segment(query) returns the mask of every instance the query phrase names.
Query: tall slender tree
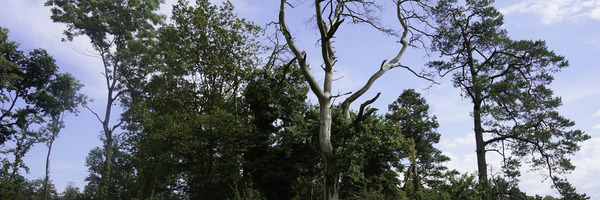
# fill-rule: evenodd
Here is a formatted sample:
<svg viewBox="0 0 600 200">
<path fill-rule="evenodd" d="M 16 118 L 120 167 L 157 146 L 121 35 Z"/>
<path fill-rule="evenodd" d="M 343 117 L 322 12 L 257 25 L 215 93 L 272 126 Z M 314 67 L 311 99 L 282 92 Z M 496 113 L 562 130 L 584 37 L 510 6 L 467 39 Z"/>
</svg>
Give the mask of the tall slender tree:
<svg viewBox="0 0 600 200">
<path fill-rule="evenodd" d="M 93 48 L 102 60 L 103 68 L 102 74 L 106 84 L 107 92 L 104 116 L 90 109 L 102 125 L 103 134 L 106 139 L 104 144 L 106 168 L 102 176 L 101 191 L 101 199 L 111 199 L 108 189 L 110 184 L 113 152 L 112 147 L 114 131 L 123 123 L 119 120 L 111 120 L 113 107 L 119 101 L 126 89 L 121 82 L 125 78 L 122 73 L 133 66 L 128 65 L 128 43 L 136 38 L 139 33 L 145 33 L 149 30 L 153 29 L 153 25 L 162 22 L 163 16 L 154 13 L 159 7 L 161 0 L 120 1 L 104 0 L 91 1 L 83 0 L 48 0 L 44 5 L 52 7 L 52 21 L 59 23 L 65 23 L 68 29 L 64 31 L 65 40 L 71 41 L 74 37 L 82 35 L 89 37 Z"/>
<path fill-rule="evenodd" d="M 14 141 L 15 148 L 0 151 L 4 153 L 12 152 L 14 156 L 12 163 L 3 159 L 3 171 L 0 175 L 2 180 L 0 184 L 3 188 L 6 183 L 15 182 L 18 178 L 23 185 L 25 180 L 17 174 L 20 169 L 29 170 L 23 161 L 24 157 L 34 144 L 45 142 L 49 145 L 48 158 L 50 154 L 51 145 L 59 131 L 63 127 L 62 118 L 64 112 L 75 112 L 76 108 L 85 98 L 79 92 L 81 85 L 73 76 L 67 73 L 59 73 L 59 68 L 52 57 L 44 49 L 36 49 L 26 54 L 18 49 L 19 44 L 8 40 L 8 29 L 0 28 L 0 76 L 2 80 L 0 84 L 0 101 L 2 105 L 0 120 L 0 145 L 4 146 L 5 140 Z M 48 161 L 46 167 L 46 177 L 42 183 L 43 198 L 47 198 L 48 191 Z M 4 176 L 8 173 L 9 167 L 13 170 L 8 181 Z M 9 193 L 7 190 L 0 193 Z"/>
<path fill-rule="evenodd" d="M 504 159 L 502 164 L 505 174 L 513 179 L 518 175 L 522 159 L 536 169 L 545 169 L 554 186 L 565 198 L 572 199 L 585 198 L 585 195 L 576 194 L 574 188 L 558 175 L 575 169 L 567 157 L 579 151 L 579 143 L 590 138 L 580 130 L 570 130 L 574 123 L 560 115 L 556 110 L 561 104 L 560 98 L 554 97 L 552 90 L 548 87 L 553 79 L 552 74 L 569 65 L 565 58 L 547 49 L 545 41 L 511 40 L 503 28 L 503 15 L 493 7 L 493 0 L 468 0 L 465 5 L 454 0 L 441 0 L 433 11 L 438 25 L 432 44 L 433 49 L 441 53 L 444 60 L 431 62 L 430 67 L 437 70 L 441 75 L 452 74 L 452 81 L 473 104 L 472 116 L 473 117 L 479 181 L 482 185 L 481 198 L 488 199 L 493 194 L 487 193 L 489 175 L 486 152 L 498 152 Z"/>
<path fill-rule="evenodd" d="M 48 198 L 48 190 L 50 167 L 50 157 L 52 146 L 60 131 L 64 126 L 64 118 L 67 113 L 77 113 L 78 111 L 77 107 L 81 104 L 85 102 L 85 96 L 79 93 L 82 86 L 71 74 L 61 74 L 56 77 L 55 81 L 51 82 L 47 90 L 40 94 L 40 97 L 45 104 L 53 106 L 46 110 L 50 118 L 47 129 L 48 134 L 49 134 L 47 143 L 48 150 L 46 158 L 45 175 L 43 188 L 44 196 L 44 200 Z"/>
<path fill-rule="evenodd" d="M 315 21 L 318 28 L 319 42 L 324 73 L 323 86 L 319 86 L 308 65 L 306 53 L 297 45 L 287 24 L 286 15 L 287 0 L 280 0 L 279 23 L 280 29 L 285 38 L 287 45 L 295 57 L 311 90 L 318 98 L 320 113 L 319 143 L 324 165 L 324 174 L 325 178 L 324 185 L 325 190 L 324 195 L 327 200 L 338 199 L 340 175 L 337 171 L 338 163 L 331 137 L 332 117 L 332 103 L 334 96 L 332 89 L 334 68 L 337 59 L 333 43 L 334 37 L 346 18 L 353 22 L 367 24 L 387 33 L 394 34 L 393 30 L 380 26 L 373 14 L 375 10 L 379 8 L 377 2 L 370 0 L 357 0 L 353 1 L 337 0 L 314 0 Z M 423 20 L 419 13 L 408 8 L 420 9 L 425 1 L 392 1 L 395 8 L 397 17 L 401 27 L 398 35 L 400 46 L 397 55 L 388 61 L 384 61 L 379 68 L 362 87 L 353 93 L 343 101 L 341 105 L 346 123 L 351 123 L 350 105 L 370 89 L 374 82 L 386 72 L 391 69 L 399 67 L 407 68 L 414 73 L 409 67 L 401 64 L 400 60 L 413 41 L 413 26 L 409 26 L 409 21 Z M 364 112 L 367 114 L 372 112 Z"/>
</svg>

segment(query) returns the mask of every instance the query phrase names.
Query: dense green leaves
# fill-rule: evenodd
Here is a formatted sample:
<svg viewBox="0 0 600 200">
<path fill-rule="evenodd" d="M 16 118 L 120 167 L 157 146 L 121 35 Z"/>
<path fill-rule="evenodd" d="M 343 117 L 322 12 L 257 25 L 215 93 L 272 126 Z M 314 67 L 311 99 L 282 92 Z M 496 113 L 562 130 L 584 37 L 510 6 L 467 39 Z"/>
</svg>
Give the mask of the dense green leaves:
<svg viewBox="0 0 600 200">
<path fill-rule="evenodd" d="M 256 65 L 254 57 L 258 52 L 258 44 L 254 41 L 258 30 L 254 25 L 236 17 L 232 12 L 232 6 L 229 2 L 220 7 L 212 5 L 207 1 L 197 1 L 193 7 L 183 0 L 173 7 L 172 23 L 160 28 L 156 42 L 138 43 L 142 48 L 150 51 L 140 51 L 143 55 L 139 61 L 146 63 L 130 73 L 140 77 L 138 82 L 128 81 L 129 87 L 137 90 L 128 91 L 124 104 L 128 109 L 124 115 L 129 131 L 128 143 L 134 159 L 134 166 L 137 170 L 138 198 L 171 198 L 220 199 L 233 198 L 234 191 L 244 191 L 238 187 L 245 186 L 239 173 L 242 165 L 243 153 L 249 148 L 250 120 L 247 116 L 248 110 L 241 94 L 245 87 L 250 81 L 250 76 Z M 142 60 L 150 57 L 162 58 L 158 60 Z"/>
<path fill-rule="evenodd" d="M 136 32 L 145 29 L 149 29 L 153 26 L 147 22 L 158 23 L 162 20 L 162 17 L 153 13 L 159 6 L 162 0 L 124 1 L 114 1 L 108 0 L 86 1 L 58 0 L 49 0 L 44 4 L 47 6 L 53 6 L 52 11 L 52 18 L 55 22 L 66 23 L 68 29 L 64 31 L 67 40 L 71 41 L 75 37 L 81 35 L 88 36 L 95 48 L 100 51 L 105 51 L 115 43 L 120 49 L 125 41 L 133 39 Z"/>
<path fill-rule="evenodd" d="M 71 41 L 74 37 L 83 35 L 88 37 L 103 63 L 103 74 L 108 92 L 105 113 L 103 119 L 95 112 L 93 112 L 102 125 L 105 142 L 104 148 L 106 164 L 105 171 L 102 178 L 100 199 L 112 199 L 109 189 L 109 184 L 111 177 L 112 160 L 113 132 L 123 123 L 118 121 L 115 125 L 111 125 L 111 116 L 112 108 L 127 89 L 126 80 L 131 77 L 127 76 L 133 67 L 132 62 L 137 58 L 129 52 L 136 50 L 137 41 L 148 37 L 154 28 L 154 25 L 162 22 L 163 16 L 154 13 L 159 7 L 160 0 L 145 0 L 123 1 L 101 0 L 96 1 L 78 0 L 47 0 L 45 6 L 51 6 L 52 14 L 51 18 L 54 22 L 67 24 L 67 28 L 64 32 L 66 40 Z M 133 47 L 129 50 L 130 42 Z"/>
<path fill-rule="evenodd" d="M 113 198 L 122 199 L 131 199 L 136 197 L 136 186 L 134 182 L 134 169 L 132 166 L 131 156 L 123 149 L 122 144 L 119 140 L 115 140 L 113 148 L 114 155 L 113 157 L 113 164 L 111 178 L 109 181 L 110 185 L 109 190 Z M 106 155 L 103 148 L 96 147 L 89 152 L 86 158 L 85 164 L 88 169 L 89 174 L 84 180 L 89 183 L 85 187 L 82 196 L 88 199 L 97 199 L 101 198 L 101 181 L 102 175 L 106 169 L 105 155 Z"/>
<path fill-rule="evenodd" d="M 402 134 L 410 144 L 410 164 L 404 171 L 405 184 L 404 188 L 412 199 L 420 199 L 418 193 L 423 187 L 434 188 L 440 185 L 443 181 L 444 172 L 447 168 L 440 164 L 450 160 L 447 156 L 442 155 L 441 151 L 433 146 L 435 144 L 439 142 L 441 135 L 435 131 L 439 126 L 435 116 L 429 116 L 429 106 L 421 95 L 413 90 L 409 89 L 404 91 L 389 107 L 390 113 L 386 115 L 386 119 L 393 123 L 397 123 L 401 128 L 400 130 Z"/>
<path fill-rule="evenodd" d="M 17 133 L 18 129 L 22 129 L 33 123 L 40 123 L 44 122 L 43 117 L 52 114 L 61 109 L 61 107 L 56 93 L 58 85 L 64 85 L 66 90 L 70 85 L 63 84 L 75 84 L 72 77 L 67 74 L 59 74 L 55 61 L 44 49 L 35 49 L 28 53 L 23 52 L 18 49 L 19 44 L 9 40 L 7 36 L 8 30 L 0 27 L 0 45 L 1 55 L 0 59 L 1 65 L 0 71 L 2 79 L 0 91 L 0 103 L 2 103 L 0 119 L 0 145 Z"/>
</svg>

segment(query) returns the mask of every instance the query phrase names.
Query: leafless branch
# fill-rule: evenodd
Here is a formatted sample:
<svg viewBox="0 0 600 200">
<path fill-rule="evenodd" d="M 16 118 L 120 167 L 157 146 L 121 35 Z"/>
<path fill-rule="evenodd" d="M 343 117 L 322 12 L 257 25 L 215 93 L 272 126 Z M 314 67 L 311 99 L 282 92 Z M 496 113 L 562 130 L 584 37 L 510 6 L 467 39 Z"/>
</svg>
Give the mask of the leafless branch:
<svg viewBox="0 0 600 200">
<path fill-rule="evenodd" d="M 414 70 L 409 67 L 404 65 L 399 64 L 396 66 L 404 68 L 408 70 L 416 76 L 420 78 L 424 79 L 433 83 L 434 84 L 440 84 L 440 83 L 436 81 L 432 78 L 431 79 L 431 75 L 429 75 L 422 73 L 418 73 L 414 71 Z"/>
<path fill-rule="evenodd" d="M 381 94 L 381 92 L 379 92 L 375 97 L 365 102 L 360 106 L 358 114 L 356 118 L 353 122 L 355 124 L 357 124 L 366 119 L 366 117 L 367 117 L 377 110 L 376 108 L 372 108 L 370 109 L 366 112 L 364 112 L 365 107 L 373 103 L 378 99 Z"/>
<path fill-rule="evenodd" d="M 95 111 L 92 110 L 87 104 L 88 103 L 84 103 L 83 106 L 87 109 L 93 114 L 94 114 L 99 121 L 99 122 L 103 124 L 104 122 Z"/>
<path fill-rule="evenodd" d="M 280 29 L 284 36 L 289 47 L 295 56 L 298 60 L 299 66 L 301 67 L 302 71 L 308 82 L 311 89 L 319 99 L 325 96 L 324 92 L 319 86 L 317 82 L 314 77 L 310 71 L 306 62 L 306 53 L 300 50 L 294 41 L 292 37 L 286 22 L 285 15 L 285 6 L 288 2 L 285 0 L 281 0 L 279 18 Z"/>
</svg>

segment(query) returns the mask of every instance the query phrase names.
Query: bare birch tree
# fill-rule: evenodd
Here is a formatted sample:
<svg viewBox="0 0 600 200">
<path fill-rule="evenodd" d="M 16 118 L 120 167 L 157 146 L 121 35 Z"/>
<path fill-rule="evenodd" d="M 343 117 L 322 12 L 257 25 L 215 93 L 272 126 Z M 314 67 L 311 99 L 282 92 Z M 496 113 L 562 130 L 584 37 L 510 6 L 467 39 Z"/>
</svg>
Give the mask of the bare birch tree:
<svg viewBox="0 0 600 200">
<path fill-rule="evenodd" d="M 286 21 L 286 5 L 290 4 L 285 0 L 281 0 L 279 15 L 279 27 L 285 38 L 287 45 L 297 60 L 307 82 L 318 99 L 320 110 L 319 144 L 324 164 L 324 174 L 325 200 L 337 199 L 339 195 L 339 189 L 340 175 L 336 170 L 338 164 L 331 138 L 332 116 L 332 88 L 334 69 L 337 59 L 332 41 L 338 29 L 343 23 L 345 19 L 350 19 L 352 23 L 365 24 L 385 33 L 399 37 L 400 48 L 395 56 L 388 61 L 384 60 L 376 71 L 361 88 L 350 94 L 341 104 L 345 120 L 351 124 L 350 105 L 370 89 L 375 81 L 390 69 L 401 67 L 406 69 L 419 77 L 432 81 L 428 76 L 416 72 L 408 66 L 402 65 L 400 61 L 408 47 L 419 41 L 417 37 L 422 31 L 417 29 L 410 25 L 410 21 L 424 22 L 424 14 L 427 9 L 426 1 L 412 0 L 392 1 L 396 11 L 397 18 L 401 27 L 398 34 L 394 29 L 389 29 L 379 25 L 377 18 L 373 14 L 380 10 L 381 5 L 376 4 L 374 0 L 314 0 L 315 18 L 319 33 L 319 42 L 324 71 L 323 86 L 319 85 L 308 67 L 306 52 L 300 49 L 296 44 Z M 354 122 L 360 121 L 362 114 L 367 115 L 375 111 L 374 109 L 364 112 L 364 107 L 377 99 L 379 93 L 376 97 L 362 104 L 359 114 Z"/>
</svg>

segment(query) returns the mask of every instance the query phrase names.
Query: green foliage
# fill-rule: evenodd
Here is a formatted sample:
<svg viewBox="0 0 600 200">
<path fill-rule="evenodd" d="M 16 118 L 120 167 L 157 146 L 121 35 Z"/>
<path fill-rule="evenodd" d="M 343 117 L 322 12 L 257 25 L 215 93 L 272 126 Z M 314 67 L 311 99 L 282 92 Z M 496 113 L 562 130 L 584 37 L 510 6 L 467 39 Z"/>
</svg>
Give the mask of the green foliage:
<svg viewBox="0 0 600 200">
<path fill-rule="evenodd" d="M 234 190 L 234 198 L 231 200 L 263 200 L 265 199 L 261 193 L 257 190 L 250 187 L 243 187 L 241 192 L 237 189 Z"/>
<path fill-rule="evenodd" d="M 400 189 L 401 182 L 398 178 L 396 170 L 402 168 L 401 160 L 409 157 L 408 148 L 409 144 L 400 131 L 400 126 L 386 121 L 380 116 L 371 114 L 358 123 L 348 124 L 342 115 L 342 111 L 339 107 L 333 109 L 332 139 L 340 142 L 334 143 L 337 149 L 335 153 L 338 160 L 338 169 L 333 173 L 342 173 L 340 185 L 341 191 L 340 198 L 373 198 L 384 197 L 385 199 L 405 197 L 405 193 Z"/>
<path fill-rule="evenodd" d="M 453 74 L 453 81 L 475 105 L 474 115 L 480 118 L 480 133 L 490 134 L 482 144 L 488 148 L 510 149 L 513 154 L 505 155 L 504 174 L 482 182 L 474 175 L 449 171 L 442 163 L 450 159 L 433 146 L 440 138 L 436 116 L 429 116 L 429 107 L 423 97 L 413 90 L 405 90 L 389 107 L 389 113 L 382 115 L 368 111 L 366 115 L 350 113 L 352 121 L 344 117 L 341 106 L 332 106 L 333 170 L 324 175 L 318 139 L 320 110 L 306 101 L 308 88 L 301 69 L 292 62 L 283 65 L 276 54 L 262 68 L 258 68 L 262 47 L 258 42 L 260 28 L 234 14 L 232 2 L 227 1 L 221 6 L 212 5 L 209 0 L 197 0 L 193 6 L 183 0 L 174 5 L 170 23 L 162 24 L 163 16 L 154 13 L 162 0 L 111 1 L 49 0 L 45 4 L 52 7 L 52 20 L 67 24 L 64 41 L 87 35 L 103 60 L 108 89 L 108 109 L 119 100 L 126 109 L 122 116 L 127 133 L 112 136 L 119 125 L 108 127 L 109 117 L 103 120 L 105 147 L 91 150 L 85 162 L 90 172 L 83 193 L 70 184 L 60 196 L 50 183 L 50 199 L 317 199 L 323 196 L 325 177 L 339 177 L 340 198 L 347 199 L 530 199 L 516 185 L 522 160 L 538 169 L 547 169 L 554 174 L 567 173 L 575 168 L 565 156 L 577 152 L 579 143 L 590 137 L 578 130 L 567 130 L 575 124 L 555 111 L 562 104 L 547 87 L 552 81 L 551 74 L 568 65 L 565 59 L 548 50 L 543 41 L 511 41 L 502 28 L 503 16 L 492 7 L 490 0 L 470 0 L 463 6 L 452 0 L 442 0 L 431 10 L 438 25 L 432 48 L 448 56 L 445 60 L 431 62 L 429 66 L 443 74 Z M 54 138 L 63 125 L 60 116 L 66 112 L 77 112 L 77 105 L 86 99 L 77 93 L 81 86 L 70 74 L 58 74 L 54 61 L 44 50 L 35 50 L 27 54 L 18 50 L 18 44 L 7 39 L 6 29 L 0 29 L 0 77 L 2 112 L 0 123 L 0 142 L 13 140 L 17 147 L 1 152 L 14 154 L 15 160 L 3 159 L 0 174 L 0 199 L 35 199 L 43 197 L 42 180 L 28 181 L 17 172 L 28 167 L 21 161 L 32 144 L 47 141 L 49 131 Z M 558 176 L 549 176 L 565 199 L 590 199 L 585 194 L 581 195 L 564 179 Z M 30 129 L 46 122 L 49 116 L 51 123 L 39 130 Z M 25 102 L 25 107 L 14 107 L 17 97 Z M 542 156 L 525 158 L 536 153 Z"/>
<path fill-rule="evenodd" d="M 134 67 L 130 65 L 135 56 L 128 52 L 129 42 L 135 47 L 135 40 L 139 38 L 146 38 L 154 27 L 152 26 L 162 22 L 163 16 L 153 13 L 159 9 L 160 0 L 142 0 L 126 1 L 96 0 L 92 1 L 82 0 L 47 0 L 44 5 L 51 6 L 52 15 L 51 17 L 54 22 L 66 24 L 67 28 L 64 33 L 63 41 L 72 41 L 74 37 L 82 35 L 87 36 L 91 41 L 92 45 L 102 60 L 104 69 L 103 73 L 108 91 L 105 114 L 102 120 L 98 114 L 94 113 L 102 125 L 105 141 L 104 148 L 106 165 L 102 178 L 100 199 L 112 199 L 109 189 L 112 169 L 113 145 L 113 132 L 123 123 L 118 121 L 117 125 L 110 125 L 110 120 L 112 108 L 121 97 L 126 89 L 124 82 L 129 78 L 127 72 Z"/>
<path fill-rule="evenodd" d="M 0 198 L 8 200 L 23 200 L 21 199 L 42 200 L 44 197 L 44 179 L 27 180 L 23 177 L 17 174 L 12 177 L 6 177 L 4 172 L 0 172 Z M 48 187 L 48 199 L 52 200 L 55 199 L 59 199 L 59 196 L 54 186 L 51 182 Z"/>
<path fill-rule="evenodd" d="M 45 122 L 44 117 L 49 117 L 55 115 L 62 110 L 69 109 L 73 111 L 77 102 L 76 98 L 83 98 L 75 93 L 82 87 L 69 73 L 64 74 L 58 73 L 58 67 L 55 63 L 55 61 L 44 49 L 35 49 L 28 53 L 18 50 L 19 44 L 13 41 L 9 41 L 7 36 L 8 30 L 0 27 L 0 46 L 1 54 L 0 61 L 2 64 L 0 67 L 1 86 L 0 103 L 2 103 L 0 122 L 0 145 L 6 141 L 11 139 L 13 135 L 17 134 L 18 130 L 32 124 L 41 124 Z"/>
<path fill-rule="evenodd" d="M 117 52 L 126 46 L 120 46 L 125 42 L 134 38 L 134 34 L 141 30 L 148 29 L 152 29 L 152 23 L 156 24 L 161 22 L 163 16 L 152 13 L 159 8 L 160 0 L 142 0 L 117 2 L 108 0 L 85 1 L 77 0 L 47 0 L 45 6 L 52 6 L 52 21 L 67 24 L 67 30 L 63 31 L 66 38 L 62 39 L 72 41 L 74 37 L 82 35 L 88 36 L 96 49 L 100 51 L 104 51 L 114 44 L 117 44 Z"/>
<path fill-rule="evenodd" d="M 480 190 L 478 182 L 476 176 L 472 174 L 468 174 L 456 175 L 457 174 L 449 176 L 449 184 L 445 186 L 442 186 L 442 190 L 446 191 L 448 193 L 451 200 L 476 200 L 480 199 L 479 196 L 479 190 Z"/>
<path fill-rule="evenodd" d="M 115 140 L 113 148 L 114 155 L 113 158 L 114 167 L 112 169 L 109 191 L 115 199 L 130 199 L 135 197 L 136 193 L 135 194 L 134 171 L 131 161 L 132 160 L 131 155 L 124 151 L 119 140 Z M 85 164 L 88 168 L 89 175 L 84 180 L 89 183 L 85 187 L 82 195 L 86 198 L 91 199 L 97 199 L 101 197 L 100 191 L 102 175 L 106 167 L 105 157 L 105 153 L 103 148 L 96 147 L 89 152 Z M 73 193 L 73 188 L 67 187 L 65 192 Z"/>
<path fill-rule="evenodd" d="M 143 199 L 150 198 L 173 199 L 185 198 L 198 199 L 221 199 L 234 198 L 234 191 L 245 193 L 247 188 L 239 188 L 235 185 L 243 185 L 240 168 L 243 164 L 243 153 L 252 145 L 248 141 L 251 128 L 247 116 L 247 108 L 241 94 L 251 78 L 250 74 L 256 65 L 253 58 L 258 52 L 259 45 L 253 40 L 258 32 L 257 27 L 233 14 L 231 4 L 227 2 L 220 7 L 212 5 L 207 1 L 196 1 L 195 6 L 189 6 L 186 1 L 179 1 L 173 8 L 172 23 L 159 29 L 156 41 L 136 41 L 136 48 L 128 53 L 138 52 L 142 54 L 130 62 L 143 65 L 138 68 L 127 71 L 127 76 L 133 78 L 126 83 L 128 88 L 137 88 L 128 92 L 122 103 L 128 108 L 123 116 L 128 128 L 127 143 L 133 157 L 133 165 L 136 170 L 137 198 Z"/>
<path fill-rule="evenodd" d="M 69 182 L 65 189 L 60 195 L 60 200 L 83 200 L 84 198 L 84 197 L 83 193 L 80 192 L 78 187 L 75 187 L 73 182 Z"/>
<path fill-rule="evenodd" d="M 490 194 L 492 198 L 492 199 L 499 200 L 524 199 L 528 199 L 527 195 L 523 192 L 519 190 L 517 181 L 511 181 L 499 176 L 496 176 L 490 179 Z"/>
<path fill-rule="evenodd" d="M 71 74 L 58 72 L 58 67 L 52 57 L 44 49 L 36 49 L 27 53 L 18 50 L 19 44 L 13 41 L 9 41 L 7 36 L 8 30 L 0 27 L 0 76 L 2 80 L 0 84 L 0 100 L 2 104 L 0 120 L 0 138 L 1 154 L 12 154 L 13 158 L 9 160 L 8 157 L 2 158 L 2 167 L 0 174 L 0 193 L 6 194 L 6 199 L 12 198 L 23 199 L 32 199 L 31 194 L 23 196 L 22 191 L 38 191 L 39 180 L 29 183 L 19 174 L 22 168 L 28 173 L 28 168 L 22 160 L 34 144 L 53 141 L 61 128 L 63 128 L 62 119 L 65 112 L 77 112 L 78 105 L 85 101 L 85 97 L 78 93 L 82 86 Z M 5 141 L 10 141 L 10 145 L 5 146 Z M 45 180 L 41 182 L 43 189 Z M 49 193 L 54 191 L 50 187 Z M 52 195 L 56 196 L 55 191 Z"/>
<path fill-rule="evenodd" d="M 258 69 L 253 73 L 255 78 L 245 87 L 244 95 L 250 114 L 250 119 L 253 125 L 248 140 L 249 147 L 244 153 L 244 161 L 243 168 L 245 177 L 251 180 L 254 186 L 265 195 L 266 199 L 290 199 L 308 194 L 304 191 L 307 186 L 310 187 L 318 176 L 318 171 L 317 167 L 320 163 L 318 153 L 314 150 L 316 145 L 313 138 L 317 136 L 309 130 L 315 127 L 305 120 L 314 113 L 306 102 L 308 88 L 304 81 L 299 67 L 291 65 L 271 66 L 270 68 Z M 308 192 L 314 188 L 309 188 Z"/>
<path fill-rule="evenodd" d="M 435 144 L 439 142 L 441 135 L 435 131 L 439 126 L 435 116 L 429 116 L 429 106 L 421 95 L 412 89 L 403 91 L 396 101 L 389 105 L 389 110 L 391 113 L 386 114 L 386 119 L 392 123 L 397 123 L 403 136 L 410 142 L 410 163 L 407 169 L 400 169 L 404 174 L 405 181 L 404 190 L 408 193 L 410 198 L 417 199 L 420 197 L 416 194 L 424 187 L 434 188 L 440 185 L 444 181 L 443 173 L 447 168 L 440 164 L 450 160 L 447 156 L 442 155 L 441 151 L 433 146 Z"/>
</svg>

